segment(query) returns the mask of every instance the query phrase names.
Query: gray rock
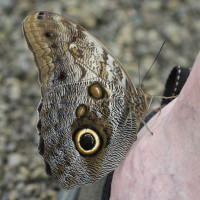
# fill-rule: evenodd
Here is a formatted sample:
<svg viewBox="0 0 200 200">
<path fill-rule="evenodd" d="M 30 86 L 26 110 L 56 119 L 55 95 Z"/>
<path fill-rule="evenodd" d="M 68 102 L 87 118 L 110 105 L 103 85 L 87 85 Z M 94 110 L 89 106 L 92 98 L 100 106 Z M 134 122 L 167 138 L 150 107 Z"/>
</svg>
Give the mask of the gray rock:
<svg viewBox="0 0 200 200">
<path fill-rule="evenodd" d="M 11 190 L 9 193 L 8 200 L 15 200 L 19 199 L 19 194 L 17 190 L 15 189 Z"/>
<path fill-rule="evenodd" d="M 31 195 L 35 196 L 39 196 L 40 192 L 40 186 L 38 184 L 34 183 L 30 184 L 29 184 L 25 186 L 24 190 L 24 194 L 28 197 L 33 196 Z"/>
<path fill-rule="evenodd" d="M 17 153 L 12 153 L 8 155 L 8 163 L 9 167 L 14 168 L 20 165 L 23 161 L 23 156 L 21 154 Z"/>
</svg>

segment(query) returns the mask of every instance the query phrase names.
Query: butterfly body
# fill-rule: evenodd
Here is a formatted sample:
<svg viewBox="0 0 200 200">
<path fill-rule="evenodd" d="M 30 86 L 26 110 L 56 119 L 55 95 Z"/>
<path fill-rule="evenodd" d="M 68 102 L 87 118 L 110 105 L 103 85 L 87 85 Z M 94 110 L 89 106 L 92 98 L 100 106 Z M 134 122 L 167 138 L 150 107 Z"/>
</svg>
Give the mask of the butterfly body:
<svg viewBox="0 0 200 200">
<path fill-rule="evenodd" d="M 30 49 L 33 52 L 35 61 L 39 71 L 39 81 L 41 85 L 41 89 L 42 97 L 38 109 L 39 118 L 37 127 L 40 137 L 39 152 L 45 160 L 47 173 L 52 176 L 63 185 L 63 187 L 68 189 L 77 187 L 81 187 L 94 182 L 104 176 L 115 168 L 121 163 L 134 141 L 136 140 L 140 119 L 144 119 L 147 108 L 146 91 L 144 87 L 135 88 L 127 73 L 119 62 L 106 47 L 90 34 L 83 28 L 65 17 L 54 13 L 44 12 L 38 12 L 28 16 L 24 21 L 23 26 L 24 34 Z"/>
</svg>

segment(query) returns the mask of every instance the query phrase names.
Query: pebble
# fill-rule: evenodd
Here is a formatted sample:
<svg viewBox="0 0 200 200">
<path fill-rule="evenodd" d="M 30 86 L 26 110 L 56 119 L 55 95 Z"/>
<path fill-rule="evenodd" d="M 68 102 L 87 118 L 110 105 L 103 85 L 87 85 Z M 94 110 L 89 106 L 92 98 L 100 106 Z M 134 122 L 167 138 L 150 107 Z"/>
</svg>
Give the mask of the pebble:
<svg viewBox="0 0 200 200">
<path fill-rule="evenodd" d="M 19 168 L 19 172 L 25 179 L 29 179 L 28 178 L 30 174 L 30 170 L 24 166 L 20 166 Z"/>
<path fill-rule="evenodd" d="M 47 176 L 45 172 L 45 167 L 44 166 L 40 166 L 38 167 L 34 170 L 32 171 L 31 176 L 32 179 L 36 179 L 42 177 L 46 178 L 45 177 Z"/>
<path fill-rule="evenodd" d="M 23 159 L 23 156 L 18 153 L 12 153 L 8 155 L 8 163 L 9 167 L 14 168 L 18 166 L 22 163 Z"/>
<path fill-rule="evenodd" d="M 172 43 L 176 45 L 179 45 L 181 42 L 182 41 L 180 35 L 176 33 L 178 33 L 180 29 L 178 25 L 174 23 L 172 23 L 169 25 L 164 27 L 163 32 L 168 39 L 171 40 Z"/>
<path fill-rule="evenodd" d="M 118 35 L 117 38 L 117 43 L 125 45 L 133 45 L 134 43 L 134 37 L 132 37 L 132 33 L 134 32 L 134 27 L 132 23 L 127 23 L 125 24 L 124 24 L 120 30 Z"/>
<path fill-rule="evenodd" d="M 0 152 L 5 151 L 6 147 L 6 138 L 5 137 L 0 135 Z"/>
<path fill-rule="evenodd" d="M 14 189 L 10 191 L 8 198 L 8 200 L 15 200 L 19 199 L 19 195 L 17 190 Z"/>
<path fill-rule="evenodd" d="M 39 196 L 40 192 L 40 186 L 36 183 L 32 183 L 27 185 L 26 185 L 24 189 L 24 193 L 26 197 L 27 195 L 29 197 L 33 195 L 34 196 Z"/>
</svg>

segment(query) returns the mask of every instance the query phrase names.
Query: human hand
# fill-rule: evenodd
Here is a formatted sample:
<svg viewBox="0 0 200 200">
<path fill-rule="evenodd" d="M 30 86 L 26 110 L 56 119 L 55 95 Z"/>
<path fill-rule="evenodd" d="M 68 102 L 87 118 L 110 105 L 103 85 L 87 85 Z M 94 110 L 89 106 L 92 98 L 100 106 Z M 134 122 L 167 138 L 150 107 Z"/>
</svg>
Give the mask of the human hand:
<svg viewBox="0 0 200 200">
<path fill-rule="evenodd" d="M 191 73 L 178 98 L 175 99 L 162 110 L 160 115 L 155 115 L 147 124 L 150 130 L 154 133 L 153 135 L 144 127 L 138 134 L 138 138 L 131 148 L 122 164 L 115 170 L 112 182 L 110 200 L 138 200 L 142 199 L 163 200 L 168 199 L 185 200 L 183 199 L 190 200 L 200 199 L 200 102 L 200 53 L 195 62 Z"/>
</svg>

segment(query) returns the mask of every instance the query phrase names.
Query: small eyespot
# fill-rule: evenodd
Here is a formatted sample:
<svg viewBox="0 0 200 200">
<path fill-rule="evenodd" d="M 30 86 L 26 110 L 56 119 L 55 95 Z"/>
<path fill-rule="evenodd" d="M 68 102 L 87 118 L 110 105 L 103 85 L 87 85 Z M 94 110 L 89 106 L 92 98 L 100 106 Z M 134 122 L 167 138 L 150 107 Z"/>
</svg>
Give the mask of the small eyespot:
<svg viewBox="0 0 200 200">
<path fill-rule="evenodd" d="M 59 75 L 58 80 L 63 80 L 68 76 L 63 72 L 61 72 Z"/>
<path fill-rule="evenodd" d="M 101 142 L 98 134 L 94 131 L 90 129 L 86 128 L 78 131 L 75 136 L 75 142 L 77 149 L 81 154 L 86 155 L 90 155 L 96 153 L 100 148 L 100 144 Z"/>
<path fill-rule="evenodd" d="M 47 38 L 50 38 L 54 35 L 52 33 L 48 32 L 45 33 L 45 34 Z"/>
<path fill-rule="evenodd" d="M 93 97 L 97 99 L 100 99 L 102 97 L 103 93 L 102 89 L 99 85 L 95 84 L 96 85 L 92 85 L 90 88 L 90 92 Z"/>
<path fill-rule="evenodd" d="M 107 88 L 103 85 L 98 83 L 94 83 L 88 87 L 88 95 L 92 98 L 97 100 L 99 99 L 108 98 L 109 96 L 109 92 Z"/>
<path fill-rule="evenodd" d="M 79 105 L 76 110 L 76 116 L 79 117 L 83 116 L 83 115 L 87 112 L 88 108 L 86 105 L 82 104 L 83 105 Z"/>
</svg>

